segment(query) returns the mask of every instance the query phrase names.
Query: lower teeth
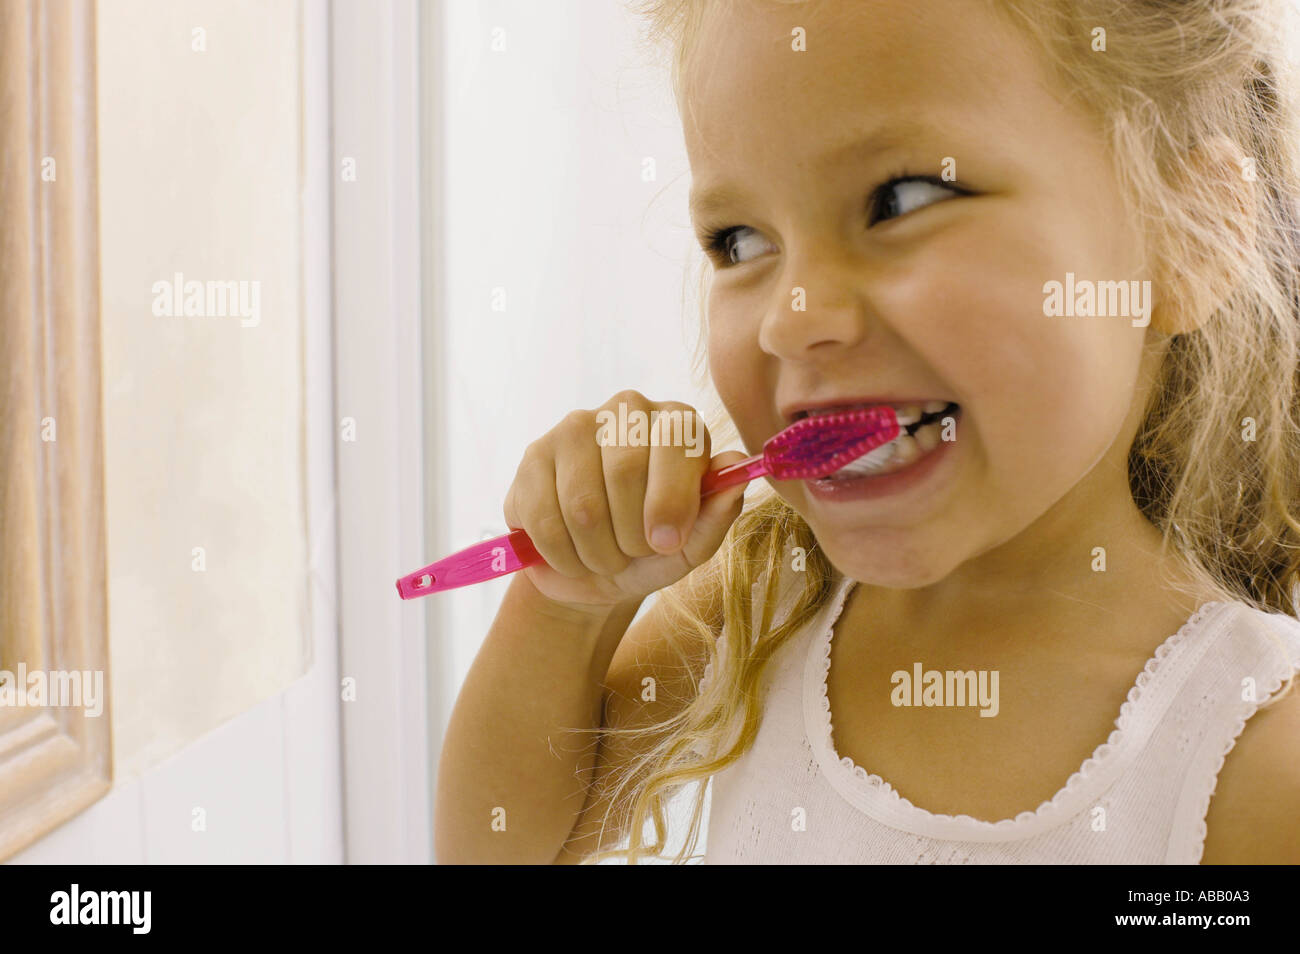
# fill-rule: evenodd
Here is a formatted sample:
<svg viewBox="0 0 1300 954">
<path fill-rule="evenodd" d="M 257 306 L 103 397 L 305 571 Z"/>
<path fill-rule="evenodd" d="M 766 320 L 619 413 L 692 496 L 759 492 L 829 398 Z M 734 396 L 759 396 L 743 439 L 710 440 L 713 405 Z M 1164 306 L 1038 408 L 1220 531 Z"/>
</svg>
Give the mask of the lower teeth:
<svg viewBox="0 0 1300 954">
<path fill-rule="evenodd" d="M 904 432 L 888 443 L 853 461 L 828 477 L 821 478 L 828 481 L 849 480 L 899 470 L 930 451 L 937 445 L 937 441 L 930 442 L 930 448 L 922 449 L 915 436 Z M 941 421 L 936 421 L 918 429 L 917 433 L 941 426 Z"/>
</svg>

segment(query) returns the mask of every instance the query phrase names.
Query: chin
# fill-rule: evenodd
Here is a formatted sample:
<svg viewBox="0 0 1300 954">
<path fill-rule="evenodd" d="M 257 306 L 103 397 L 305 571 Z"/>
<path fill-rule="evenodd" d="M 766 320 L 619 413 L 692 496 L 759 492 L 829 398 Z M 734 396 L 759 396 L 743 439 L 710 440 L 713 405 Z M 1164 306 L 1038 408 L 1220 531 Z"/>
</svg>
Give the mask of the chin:
<svg viewBox="0 0 1300 954">
<path fill-rule="evenodd" d="M 834 544 L 820 542 L 829 561 L 845 576 L 867 585 L 899 589 L 914 589 L 929 586 L 942 581 L 956 568 L 950 557 L 945 559 L 917 554 L 883 552 L 868 558 L 861 551 L 845 550 Z"/>
</svg>

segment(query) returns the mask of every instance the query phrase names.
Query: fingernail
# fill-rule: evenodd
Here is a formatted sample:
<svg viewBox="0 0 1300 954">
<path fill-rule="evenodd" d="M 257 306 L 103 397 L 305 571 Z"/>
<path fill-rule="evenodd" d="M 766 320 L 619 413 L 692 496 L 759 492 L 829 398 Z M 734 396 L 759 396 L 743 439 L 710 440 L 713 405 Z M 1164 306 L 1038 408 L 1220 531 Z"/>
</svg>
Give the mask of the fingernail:
<svg viewBox="0 0 1300 954">
<path fill-rule="evenodd" d="M 674 550 L 679 544 L 679 534 L 675 527 L 664 525 L 653 527 L 650 538 L 650 543 L 658 550 Z"/>
</svg>

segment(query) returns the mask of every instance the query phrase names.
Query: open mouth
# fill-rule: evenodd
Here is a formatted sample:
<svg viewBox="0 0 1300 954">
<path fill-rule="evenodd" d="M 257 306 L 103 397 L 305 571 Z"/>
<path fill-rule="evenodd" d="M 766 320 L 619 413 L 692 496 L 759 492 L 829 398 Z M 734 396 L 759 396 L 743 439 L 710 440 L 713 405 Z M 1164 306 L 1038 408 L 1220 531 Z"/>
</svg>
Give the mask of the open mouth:
<svg viewBox="0 0 1300 954">
<path fill-rule="evenodd" d="M 904 468 L 935 449 L 941 441 L 945 418 L 956 419 L 960 412 L 958 403 L 934 401 L 917 408 L 896 409 L 901 433 L 893 440 L 854 460 L 821 481 L 835 481 L 888 474 Z M 831 413 L 845 408 L 834 408 L 813 413 Z"/>
</svg>

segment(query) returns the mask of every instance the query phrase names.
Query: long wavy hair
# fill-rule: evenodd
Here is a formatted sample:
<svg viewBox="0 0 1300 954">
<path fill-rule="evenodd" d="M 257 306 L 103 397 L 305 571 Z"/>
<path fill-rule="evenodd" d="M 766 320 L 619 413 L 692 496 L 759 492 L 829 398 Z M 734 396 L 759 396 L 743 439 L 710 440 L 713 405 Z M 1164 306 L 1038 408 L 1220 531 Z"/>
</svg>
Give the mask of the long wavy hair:
<svg viewBox="0 0 1300 954">
<path fill-rule="evenodd" d="M 1065 89 L 1095 118 L 1109 145 L 1116 174 L 1146 233 L 1167 308 L 1210 318 L 1171 339 L 1127 461 L 1133 501 L 1162 535 L 1162 554 L 1176 553 L 1200 588 L 1264 611 L 1296 616 L 1300 595 L 1300 243 L 1297 233 L 1300 160 L 1296 89 L 1292 78 L 1294 15 L 1287 0 L 987 0 L 991 8 L 1025 31 Z M 714 559 L 658 595 L 667 609 L 681 661 L 698 673 L 707 661 L 713 675 L 670 720 L 650 726 L 600 729 L 653 739 L 642 756 L 608 776 L 606 820 L 627 832 L 627 847 L 594 853 L 585 860 L 662 858 L 668 841 L 667 805 L 686 783 L 703 782 L 740 758 L 753 742 L 762 716 L 762 674 L 775 653 L 823 607 L 837 576 L 804 520 L 767 485 L 754 488 Z M 645 22 L 648 47 L 670 56 L 671 80 L 680 111 L 693 105 L 682 78 L 697 49 L 703 21 L 732 0 L 627 0 Z M 704 349 L 711 268 L 700 262 L 700 328 L 693 365 L 697 381 L 714 396 L 705 416 L 719 447 L 740 437 L 709 383 Z M 1221 168 L 1254 189 L 1254 216 L 1233 205 L 1241 184 L 1211 181 L 1188 157 L 1194 146 L 1227 142 L 1235 154 Z M 782 620 L 774 620 L 779 570 L 797 546 L 806 554 L 806 571 Z M 685 842 L 672 861 L 690 861 L 698 841 L 706 794 L 699 784 Z M 721 616 L 702 618 L 698 601 L 683 598 L 687 586 L 721 593 Z M 1092 51 L 1093 29 L 1101 24 L 1109 38 L 1104 55 Z M 750 592 L 766 577 L 766 585 L 753 603 Z M 643 837 L 647 820 L 653 820 L 654 840 Z"/>
</svg>

